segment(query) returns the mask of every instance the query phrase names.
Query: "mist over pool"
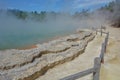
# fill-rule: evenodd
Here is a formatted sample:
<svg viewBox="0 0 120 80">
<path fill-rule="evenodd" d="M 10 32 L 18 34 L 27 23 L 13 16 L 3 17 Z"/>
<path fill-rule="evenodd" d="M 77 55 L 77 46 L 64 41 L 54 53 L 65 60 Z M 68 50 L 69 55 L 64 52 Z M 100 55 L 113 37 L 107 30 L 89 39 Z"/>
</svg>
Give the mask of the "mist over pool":
<svg viewBox="0 0 120 80">
<path fill-rule="evenodd" d="M 0 15 L 0 49 L 8 49 L 19 48 L 28 46 L 43 42 L 48 41 L 48 40 L 58 36 L 62 36 L 70 33 L 74 31 L 78 28 L 78 26 L 73 24 L 73 21 L 71 21 L 72 19 L 71 20 L 67 18 L 56 20 L 51 20 L 44 22 L 39 22 L 27 19 L 28 20 L 20 20 L 12 16 L 4 15 Z"/>
</svg>

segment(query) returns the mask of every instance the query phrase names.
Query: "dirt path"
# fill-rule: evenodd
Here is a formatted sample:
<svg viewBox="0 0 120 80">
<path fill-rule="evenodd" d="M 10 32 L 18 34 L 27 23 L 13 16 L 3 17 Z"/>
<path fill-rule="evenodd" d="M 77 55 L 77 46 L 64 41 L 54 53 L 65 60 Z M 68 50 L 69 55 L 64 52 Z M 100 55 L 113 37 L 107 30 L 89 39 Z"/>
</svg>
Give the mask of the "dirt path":
<svg viewBox="0 0 120 80">
<path fill-rule="evenodd" d="M 98 56 L 99 56 L 99 54 L 102 42 L 104 38 L 105 37 L 100 37 L 100 35 L 97 35 L 94 40 L 87 44 L 89 45 L 87 46 L 85 52 L 75 59 L 75 60 L 65 63 L 61 65 L 59 65 L 48 71 L 44 76 L 40 76 L 37 80 L 58 80 L 69 75 L 82 71 L 86 69 L 94 67 L 93 66 L 94 58 Z M 90 80 L 92 79 L 92 75 L 92 74 L 85 77 L 78 79 L 79 80 Z"/>
<path fill-rule="evenodd" d="M 109 43 L 108 44 L 107 51 L 105 55 L 105 64 L 102 64 L 101 71 L 101 75 L 100 80 L 120 80 L 120 29 L 118 28 L 109 28 L 111 27 L 107 28 L 107 29 L 110 33 Z"/>
</svg>

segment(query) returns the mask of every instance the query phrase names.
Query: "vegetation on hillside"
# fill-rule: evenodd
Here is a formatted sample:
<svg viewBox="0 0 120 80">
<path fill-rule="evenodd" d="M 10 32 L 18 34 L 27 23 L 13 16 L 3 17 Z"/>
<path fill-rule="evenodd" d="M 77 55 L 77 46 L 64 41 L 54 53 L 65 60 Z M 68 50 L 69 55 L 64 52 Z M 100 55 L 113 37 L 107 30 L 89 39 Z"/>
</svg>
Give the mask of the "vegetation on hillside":
<svg viewBox="0 0 120 80">
<path fill-rule="evenodd" d="M 81 12 L 75 12 L 75 13 L 71 15 L 70 13 L 65 13 L 50 11 L 52 12 L 43 11 L 39 12 L 35 11 L 30 12 L 24 11 L 17 9 L 9 9 L 5 10 L 0 10 L 0 15 L 2 12 L 6 12 L 7 15 L 16 17 L 16 18 L 24 20 L 31 20 L 38 21 L 43 22 L 41 21 L 46 21 L 48 18 L 49 16 L 49 19 L 54 20 L 58 17 L 59 19 L 61 15 L 62 16 L 68 16 L 72 18 L 77 18 L 78 19 L 86 16 L 86 18 L 89 14 L 89 10 L 85 10 L 84 8 Z"/>
<path fill-rule="evenodd" d="M 16 18 L 24 20 L 29 20 L 27 19 L 31 20 L 40 21 L 40 22 L 47 21 L 47 17 L 49 16 L 51 20 L 52 19 L 54 20 L 58 17 L 56 16 L 64 15 L 71 16 L 69 17 L 80 19 L 84 17 L 84 18 L 89 16 L 91 13 L 90 14 L 89 10 L 85 10 L 84 8 L 81 12 L 76 12 L 72 15 L 68 14 L 70 13 L 66 13 L 54 12 L 55 11 L 49 12 L 43 11 L 39 12 L 35 11 L 29 12 L 16 9 L 9 9 L 6 11 L 8 15 L 14 15 Z M 103 7 L 102 7 L 99 9 L 95 11 L 108 11 L 109 13 L 108 12 L 110 23 L 112 22 L 112 25 L 118 27 L 120 27 L 120 0 L 115 0 L 117 1 L 113 1 Z M 0 14 L 2 11 L 4 10 L 0 10 Z"/>
<path fill-rule="evenodd" d="M 111 14 L 109 17 L 110 22 L 112 26 L 116 27 L 120 27 L 120 0 L 115 0 L 117 1 L 113 1 L 111 2 L 107 5 L 101 8 L 100 9 L 100 10 L 109 11 Z M 109 15 L 109 14 L 108 13 L 108 15 Z"/>
</svg>

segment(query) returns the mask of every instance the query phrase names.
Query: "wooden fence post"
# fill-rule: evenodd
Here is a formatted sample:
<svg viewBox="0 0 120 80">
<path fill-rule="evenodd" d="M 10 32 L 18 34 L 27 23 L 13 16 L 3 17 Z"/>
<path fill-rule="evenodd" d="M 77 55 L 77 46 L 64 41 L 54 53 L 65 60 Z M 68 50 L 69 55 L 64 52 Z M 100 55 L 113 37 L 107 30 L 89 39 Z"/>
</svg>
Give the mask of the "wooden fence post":
<svg viewBox="0 0 120 80">
<path fill-rule="evenodd" d="M 101 61 L 101 63 L 104 63 L 104 57 L 105 47 L 105 43 L 102 43 L 100 55 Z"/>
<path fill-rule="evenodd" d="M 107 41 L 106 45 L 108 42 L 109 36 L 109 32 L 107 32 Z"/>
<path fill-rule="evenodd" d="M 106 53 L 106 48 L 108 43 L 109 33 L 110 32 L 107 32 L 107 36 L 105 38 L 105 51 Z"/>
<path fill-rule="evenodd" d="M 101 37 L 102 35 L 102 25 L 101 27 Z"/>
<path fill-rule="evenodd" d="M 101 65 L 101 59 L 98 57 L 97 56 L 94 60 L 94 66 L 95 72 L 93 72 L 93 80 L 99 80 L 100 69 Z"/>
<path fill-rule="evenodd" d="M 96 31 L 96 36 L 97 34 L 97 29 Z"/>
</svg>

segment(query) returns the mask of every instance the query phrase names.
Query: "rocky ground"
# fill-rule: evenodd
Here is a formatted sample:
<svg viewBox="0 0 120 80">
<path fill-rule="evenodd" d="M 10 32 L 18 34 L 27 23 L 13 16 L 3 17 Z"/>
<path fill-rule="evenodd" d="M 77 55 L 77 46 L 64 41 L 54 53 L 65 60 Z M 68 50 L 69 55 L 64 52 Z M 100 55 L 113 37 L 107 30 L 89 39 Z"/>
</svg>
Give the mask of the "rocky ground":
<svg viewBox="0 0 120 80">
<path fill-rule="evenodd" d="M 38 43 L 37 48 L 25 50 L 20 50 L 14 49 L 2 51 L 0 51 L 0 80 L 34 80 L 40 77 L 41 76 L 45 75 L 48 70 L 56 66 L 72 60 L 74 59 L 84 52 L 86 47 L 88 43 L 89 42 L 94 39 L 95 35 L 96 34 L 92 31 L 81 31 L 74 34 L 55 40 L 48 42 L 49 43 L 39 44 Z"/>
</svg>

